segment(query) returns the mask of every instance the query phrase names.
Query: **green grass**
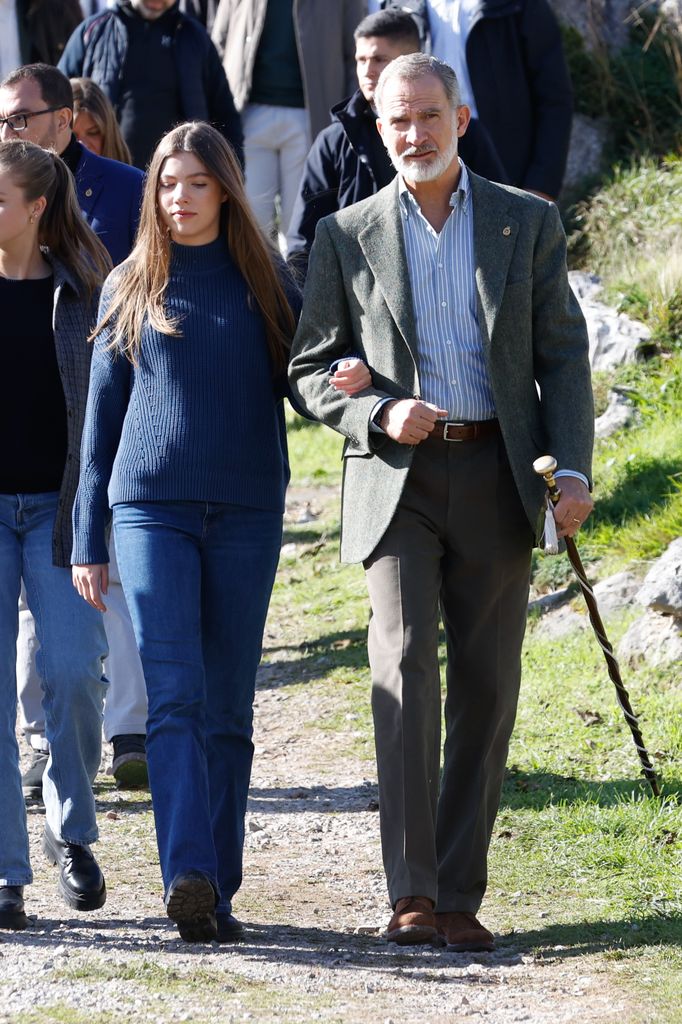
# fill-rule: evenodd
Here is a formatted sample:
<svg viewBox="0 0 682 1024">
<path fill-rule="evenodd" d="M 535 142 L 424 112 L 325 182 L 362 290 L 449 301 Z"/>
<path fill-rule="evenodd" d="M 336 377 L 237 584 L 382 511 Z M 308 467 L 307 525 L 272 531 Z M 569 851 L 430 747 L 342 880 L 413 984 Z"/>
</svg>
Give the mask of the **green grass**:
<svg viewBox="0 0 682 1024">
<path fill-rule="evenodd" d="M 572 214 L 573 230 L 569 239 L 569 252 L 574 266 L 585 267 L 603 278 L 604 298 L 632 317 L 645 321 L 653 332 L 654 340 L 669 350 L 682 345 L 682 159 L 672 155 L 661 161 L 646 157 L 632 165 L 616 166 L 609 181 L 589 200 L 579 204 Z"/>
<path fill-rule="evenodd" d="M 610 130 L 605 158 L 620 160 L 645 153 L 658 154 L 676 150 L 682 141 L 680 128 L 682 113 L 682 40 L 645 4 L 634 5 L 628 21 L 630 26 L 626 46 L 615 52 L 592 38 L 589 45 L 575 27 L 563 26 L 564 47 L 574 90 L 576 111 L 589 117 L 602 119 Z"/>
<path fill-rule="evenodd" d="M 486 905 L 509 948 L 531 949 L 544 960 L 584 957 L 584 972 L 603 971 L 629 990 L 636 1022 L 681 1022 L 682 986 L 682 814 L 680 810 L 682 742 L 682 680 L 679 668 L 627 672 L 626 682 L 646 740 L 664 784 L 664 800 L 651 799 L 600 651 L 590 630 L 551 643 L 543 640 L 541 628 L 530 627 L 524 651 L 524 675 L 517 727 L 510 751 L 509 767 L 491 850 L 490 890 Z M 368 607 L 361 570 L 337 563 L 338 507 L 334 502 L 317 522 L 289 529 L 291 539 L 299 533 L 310 554 L 283 559 L 273 601 L 274 614 L 283 624 L 284 636 L 267 656 L 290 661 L 293 685 L 309 689 L 312 725 L 332 730 L 344 742 L 347 755 L 370 760 L 373 755 L 365 638 Z M 589 541 L 595 555 L 608 545 L 613 566 L 635 553 L 638 524 L 657 524 L 659 536 L 646 550 L 658 550 L 667 540 L 673 515 L 664 493 L 682 455 L 674 396 L 677 385 L 668 384 L 666 402 L 655 400 L 663 382 L 681 373 L 675 356 L 642 381 L 629 371 L 642 393 L 642 425 L 628 439 L 598 452 L 599 506 Z M 314 479 L 314 458 L 329 459 L 329 432 L 316 425 L 290 434 L 293 482 Z M 615 643 L 630 621 L 626 615 L 608 627 Z M 315 711 L 332 695 L 334 708 L 319 720 Z M 629 536 L 619 555 L 612 554 L 622 530 Z"/>
<path fill-rule="evenodd" d="M 626 367 L 611 375 L 611 383 L 627 385 L 637 409 L 637 424 L 596 444 L 594 473 L 596 505 L 594 514 L 581 532 L 580 543 L 587 560 L 598 558 L 602 560 L 601 574 L 614 571 L 637 559 L 651 559 L 660 555 L 670 542 L 682 534 L 682 355 L 679 350 L 666 358 Z"/>
</svg>

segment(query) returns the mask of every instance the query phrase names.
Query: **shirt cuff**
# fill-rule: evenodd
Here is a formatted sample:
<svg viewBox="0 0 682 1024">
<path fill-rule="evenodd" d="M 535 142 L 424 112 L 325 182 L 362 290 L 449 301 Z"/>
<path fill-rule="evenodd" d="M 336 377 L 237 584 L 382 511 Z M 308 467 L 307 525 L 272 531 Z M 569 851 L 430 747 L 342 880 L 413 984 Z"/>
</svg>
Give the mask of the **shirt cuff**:
<svg viewBox="0 0 682 1024">
<path fill-rule="evenodd" d="M 591 489 L 587 477 L 580 472 L 567 469 L 555 471 L 554 475 L 555 479 L 562 477 L 573 477 L 582 481 L 589 490 Z"/>
<path fill-rule="evenodd" d="M 395 399 L 388 397 L 386 397 L 379 400 L 372 409 L 369 418 L 369 427 L 370 433 L 378 433 L 385 434 L 385 432 L 378 421 L 381 417 L 381 413 L 385 405 L 390 402 L 395 401 Z"/>
<path fill-rule="evenodd" d="M 328 373 L 329 372 L 331 376 L 335 373 L 340 363 L 352 358 L 364 361 L 362 356 L 359 354 L 354 352 L 343 356 L 335 360 L 330 364 Z"/>
</svg>

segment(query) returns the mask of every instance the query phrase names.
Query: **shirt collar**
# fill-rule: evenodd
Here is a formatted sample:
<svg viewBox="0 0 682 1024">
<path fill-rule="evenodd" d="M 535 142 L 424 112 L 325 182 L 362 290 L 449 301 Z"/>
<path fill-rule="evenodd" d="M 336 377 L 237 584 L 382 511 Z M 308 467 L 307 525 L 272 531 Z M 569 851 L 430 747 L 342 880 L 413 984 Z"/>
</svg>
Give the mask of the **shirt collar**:
<svg viewBox="0 0 682 1024">
<path fill-rule="evenodd" d="M 471 189 L 469 176 L 465 164 L 458 158 L 461 173 L 456 191 L 450 196 L 450 206 L 454 209 L 461 209 L 464 213 L 468 212 L 471 196 Z M 409 217 L 410 211 L 414 212 L 419 210 L 419 205 L 405 183 L 404 179 L 399 174 L 398 179 L 399 196 L 404 214 Z"/>
</svg>

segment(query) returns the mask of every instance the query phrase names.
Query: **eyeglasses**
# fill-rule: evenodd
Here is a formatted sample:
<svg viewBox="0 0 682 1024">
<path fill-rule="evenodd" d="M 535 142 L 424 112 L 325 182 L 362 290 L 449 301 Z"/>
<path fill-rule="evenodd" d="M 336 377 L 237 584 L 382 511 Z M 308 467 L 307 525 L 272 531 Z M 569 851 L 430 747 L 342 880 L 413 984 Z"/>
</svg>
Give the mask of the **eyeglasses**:
<svg viewBox="0 0 682 1024">
<path fill-rule="evenodd" d="M 0 118 L 0 131 L 6 124 L 13 132 L 21 132 L 27 129 L 29 119 L 49 112 L 55 112 L 63 108 L 60 105 L 55 107 L 45 108 L 39 111 L 13 114 L 5 118 Z"/>
</svg>

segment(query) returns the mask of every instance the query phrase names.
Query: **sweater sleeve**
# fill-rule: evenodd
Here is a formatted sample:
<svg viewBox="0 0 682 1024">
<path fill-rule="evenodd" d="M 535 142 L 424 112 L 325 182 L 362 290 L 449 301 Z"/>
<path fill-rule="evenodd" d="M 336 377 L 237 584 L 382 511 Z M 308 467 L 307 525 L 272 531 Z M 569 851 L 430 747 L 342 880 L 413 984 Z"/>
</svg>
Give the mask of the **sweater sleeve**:
<svg viewBox="0 0 682 1024">
<path fill-rule="evenodd" d="M 93 351 L 87 405 L 81 447 L 81 463 L 78 489 L 73 509 L 73 548 L 71 558 L 72 564 L 101 564 L 109 561 L 105 535 L 109 514 L 107 491 L 128 405 L 132 368 L 130 361 L 118 352 L 108 348 L 111 333 L 106 329 L 96 337 Z M 105 315 L 111 298 L 111 276 L 106 283 L 100 304 L 99 319 Z"/>
</svg>

